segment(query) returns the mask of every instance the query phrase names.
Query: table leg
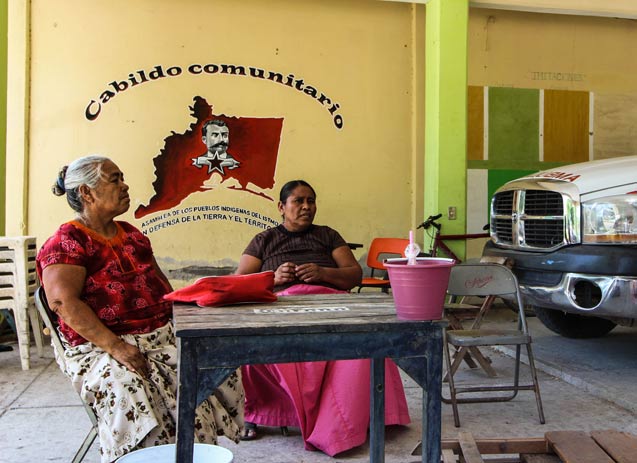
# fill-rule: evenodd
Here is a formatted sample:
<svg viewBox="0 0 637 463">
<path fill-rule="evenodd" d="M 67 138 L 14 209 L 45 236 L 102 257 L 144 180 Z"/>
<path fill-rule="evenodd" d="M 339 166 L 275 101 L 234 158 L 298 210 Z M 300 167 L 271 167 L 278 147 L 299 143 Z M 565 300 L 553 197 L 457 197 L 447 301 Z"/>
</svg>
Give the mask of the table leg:
<svg viewBox="0 0 637 463">
<path fill-rule="evenodd" d="M 422 441 L 423 445 L 422 450 L 422 463 L 437 463 L 440 461 L 441 445 L 441 393 L 442 371 L 442 339 L 439 337 L 432 337 L 427 340 L 429 345 L 427 349 L 426 364 L 426 373 L 425 378 L 426 386 L 423 390 L 423 406 Z"/>
<path fill-rule="evenodd" d="M 370 383 L 370 463 L 385 463 L 384 439 L 385 405 L 385 358 L 371 358 Z"/>
<path fill-rule="evenodd" d="M 196 356 L 195 343 L 187 339 L 177 338 L 178 355 L 179 359 L 178 368 L 178 396 L 176 444 L 176 462 L 181 463 L 192 463 L 193 459 L 194 445 L 194 429 L 196 402 L 198 382 L 197 373 L 197 361 Z"/>
</svg>

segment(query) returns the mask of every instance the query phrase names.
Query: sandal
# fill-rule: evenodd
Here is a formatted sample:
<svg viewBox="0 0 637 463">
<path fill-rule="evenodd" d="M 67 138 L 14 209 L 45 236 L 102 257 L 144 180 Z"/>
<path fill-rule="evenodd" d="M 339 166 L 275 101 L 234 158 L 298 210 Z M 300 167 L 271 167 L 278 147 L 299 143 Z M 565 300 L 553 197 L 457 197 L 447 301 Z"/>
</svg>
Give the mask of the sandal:
<svg viewBox="0 0 637 463">
<path fill-rule="evenodd" d="M 253 440 L 257 438 L 257 426 L 255 423 L 249 422 L 246 421 L 244 431 L 240 438 L 240 440 L 244 441 L 248 441 Z"/>
</svg>

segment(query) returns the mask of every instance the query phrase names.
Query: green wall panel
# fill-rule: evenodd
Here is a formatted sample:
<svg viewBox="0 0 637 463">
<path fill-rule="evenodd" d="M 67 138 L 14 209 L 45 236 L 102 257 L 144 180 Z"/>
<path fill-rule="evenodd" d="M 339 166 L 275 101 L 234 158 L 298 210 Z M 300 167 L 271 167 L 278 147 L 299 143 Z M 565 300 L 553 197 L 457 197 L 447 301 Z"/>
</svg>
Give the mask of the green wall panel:
<svg viewBox="0 0 637 463">
<path fill-rule="evenodd" d="M 539 89 L 522 89 L 489 87 L 489 102 L 488 157 L 490 161 L 497 161 L 534 163 L 538 161 L 539 145 Z"/>
</svg>

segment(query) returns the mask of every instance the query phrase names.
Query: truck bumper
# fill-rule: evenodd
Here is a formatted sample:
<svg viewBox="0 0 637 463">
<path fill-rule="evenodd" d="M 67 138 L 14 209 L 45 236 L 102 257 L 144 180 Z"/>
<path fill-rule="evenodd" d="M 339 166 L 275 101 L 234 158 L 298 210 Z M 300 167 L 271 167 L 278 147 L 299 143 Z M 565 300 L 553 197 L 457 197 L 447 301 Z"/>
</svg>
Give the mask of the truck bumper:
<svg viewBox="0 0 637 463">
<path fill-rule="evenodd" d="M 520 285 L 520 289 L 528 303 L 536 306 L 555 309 L 577 314 L 585 314 L 603 317 L 632 318 L 637 318 L 637 278 L 611 277 L 570 273 L 566 273 L 557 286 L 547 287 Z"/>
<path fill-rule="evenodd" d="M 521 291 L 527 304 L 581 315 L 585 314 L 609 318 L 637 318 L 637 246 L 587 246 L 583 245 L 567 247 L 550 253 L 534 253 L 500 249 L 489 242 L 484 249 L 483 255 L 512 258 L 514 265 L 513 269 L 518 279 Z"/>
</svg>

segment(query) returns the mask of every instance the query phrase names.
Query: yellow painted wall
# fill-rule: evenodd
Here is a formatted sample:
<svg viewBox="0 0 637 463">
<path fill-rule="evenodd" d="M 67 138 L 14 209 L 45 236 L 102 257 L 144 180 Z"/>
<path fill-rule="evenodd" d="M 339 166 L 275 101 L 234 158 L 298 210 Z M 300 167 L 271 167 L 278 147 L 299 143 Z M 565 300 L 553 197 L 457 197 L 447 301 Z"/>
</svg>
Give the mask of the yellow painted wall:
<svg viewBox="0 0 637 463">
<path fill-rule="evenodd" d="M 637 96 L 637 62 L 631 58 L 637 50 L 637 24 L 633 19 L 555 14 L 525 13 L 495 9 L 472 8 L 469 35 L 469 85 L 549 90 L 545 97 L 545 109 L 550 110 L 558 103 L 558 112 L 587 112 L 572 119 L 566 130 L 573 131 L 577 125 L 580 134 L 588 134 L 588 92 L 593 104 L 590 114 L 592 120 L 593 150 L 565 160 L 571 162 L 590 159 L 596 159 L 635 154 L 634 134 L 637 129 L 637 119 L 632 103 Z M 556 151 L 545 150 L 545 161 L 561 161 L 558 146 Z M 558 101 L 556 95 L 567 95 L 553 90 L 579 92 Z M 588 140 L 583 137 L 575 143 L 586 151 Z M 545 128 L 549 133 L 552 128 L 563 130 L 549 121 L 544 121 L 554 125 Z M 555 114 L 558 119 L 564 116 Z M 579 2 L 583 9 L 585 3 Z"/>
<path fill-rule="evenodd" d="M 22 145 L 12 131 L 8 145 L 27 146 L 29 172 L 27 185 L 27 232 L 43 240 L 62 221 L 73 217 L 64 200 L 50 195 L 49 188 L 60 165 L 92 151 L 109 155 L 124 169 L 131 187 L 132 210 L 123 218 L 141 226 L 143 220 L 134 219 L 132 211 L 152 197 L 153 163 L 171 132 L 184 133 L 192 122 L 188 108 L 196 94 L 213 104 L 215 112 L 238 117 L 284 117 L 275 176 L 274 197 L 284 181 L 301 176 L 317 187 L 319 198 L 318 223 L 326 223 L 341 231 L 347 241 L 368 243 L 373 236 L 401 236 L 422 220 L 424 129 L 424 5 L 370 0 L 242 0 L 127 1 L 31 0 L 28 21 L 31 56 L 28 137 Z M 469 86 L 532 88 L 593 92 L 602 109 L 611 109 L 615 123 L 603 120 L 595 105 L 595 156 L 611 157 L 615 146 L 629 152 L 636 114 L 630 107 L 637 92 L 635 49 L 637 28 L 633 20 L 531 13 L 471 8 L 469 22 Z M 169 227 L 149 234 L 163 265 L 176 269 L 190 265 L 234 265 L 246 243 L 260 229 L 246 223 L 210 220 Z M 338 129 L 327 109 L 308 95 L 281 84 L 235 75 L 194 75 L 184 71 L 192 63 L 227 63 L 261 68 L 304 79 L 339 103 L 344 128 Z M 190 195 L 179 207 L 227 205 L 277 220 L 275 203 L 249 193 L 218 188 Z M 128 74 L 157 67 L 180 67 L 184 73 L 126 89 L 105 104 L 98 118 L 89 122 L 84 115 L 87 104 L 109 88 L 109 82 L 127 80 Z M 19 149 L 7 153 L 12 179 L 21 177 Z M 14 230 L 22 226 L 17 214 L 8 214 L 7 227 Z M 19 200 L 8 199 L 8 211 L 20 210 Z M 354 253 L 360 258 L 366 249 Z"/>
<path fill-rule="evenodd" d="M 125 172 L 132 198 L 131 210 L 123 218 L 145 230 L 144 222 L 166 213 L 182 218 L 189 214 L 192 222 L 165 227 L 149 234 L 162 265 L 175 269 L 192 265 L 234 265 L 248 242 L 260 229 L 240 214 L 242 221 L 207 219 L 182 212 L 189 206 L 229 206 L 277 221 L 276 203 L 254 194 L 221 187 L 189 195 L 178 207 L 136 220 L 132 213 L 139 204 L 147 204 L 153 193 L 153 160 L 164 146 L 164 139 L 173 132 L 184 133 L 192 122 L 188 107 L 198 95 L 214 106 L 214 114 L 258 118 L 284 118 L 273 189 L 262 192 L 274 198 L 285 181 L 301 177 L 311 183 L 318 192 L 317 223 L 331 225 L 348 241 L 368 244 L 373 236 L 406 236 L 412 223 L 418 188 L 412 176 L 415 153 L 423 150 L 414 134 L 414 92 L 418 90 L 413 71 L 415 7 L 407 4 L 357 0 L 276 1 L 190 0 L 170 2 L 151 0 L 67 1 L 32 0 L 32 64 L 30 160 L 29 231 L 42 240 L 73 215 L 63 199 L 52 196 L 49 190 L 59 166 L 87 153 L 100 153 L 110 156 Z M 341 106 L 333 114 L 310 95 L 289 86 L 253 77 L 225 74 L 189 74 L 188 65 L 210 63 L 250 66 L 303 79 Z M 107 90 L 113 91 L 112 81 L 124 81 L 141 69 L 148 75 L 156 66 L 181 68 L 182 74 L 130 86 L 102 104 L 100 115 L 90 122 L 85 116 L 85 107 Z M 334 115 L 342 116 L 342 129 L 334 121 Z"/>
<path fill-rule="evenodd" d="M 637 26 L 633 20 L 584 16 L 556 15 L 472 8 L 470 13 L 469 48 L 469 85 L 590 91 L 599 92 L 637 92 L 637 80 L 633 77 L 637 71 L 637 61 L 630 59 L 637 45 Z"/>
</svg>

